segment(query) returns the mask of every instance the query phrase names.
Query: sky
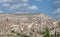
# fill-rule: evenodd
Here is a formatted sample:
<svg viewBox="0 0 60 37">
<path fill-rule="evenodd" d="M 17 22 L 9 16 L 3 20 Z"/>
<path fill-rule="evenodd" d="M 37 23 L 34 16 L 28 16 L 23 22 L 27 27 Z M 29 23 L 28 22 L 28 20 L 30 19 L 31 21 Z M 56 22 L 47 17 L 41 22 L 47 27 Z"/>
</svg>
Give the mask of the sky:
<svg viewBox="0 0 60 37">
<path fill-rule="evenodd" d="M 17 14 L 21 14 L 25 13 L 29 14 L 40 13 L 44 13 L 49 16 L 55 18 L 59 18 L 60 16 L 60 0 L 0 0 L 0 13 L 6 13 Z"/>
</svg>

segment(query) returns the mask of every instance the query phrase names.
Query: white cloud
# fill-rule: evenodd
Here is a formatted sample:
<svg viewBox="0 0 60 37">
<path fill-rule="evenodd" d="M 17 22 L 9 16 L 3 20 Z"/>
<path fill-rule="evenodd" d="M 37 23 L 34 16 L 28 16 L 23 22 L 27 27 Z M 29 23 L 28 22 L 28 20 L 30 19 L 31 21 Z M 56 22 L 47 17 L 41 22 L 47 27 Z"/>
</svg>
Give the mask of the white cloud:
<svg viewBox="0 0 60 37">
<path fill-rule="evenodd" d="M 60 4 L 60 1 L 55 1 L 54 4 L 57 4 L 55 5 Z"/>
<path fill-rule="evenodd" d="M 39 8 L 37 6 L 29 4 L 28 1 L 30 0 L 0 0 L 0 3 L 2 3 L 2 7 L 3 7 L 9 10 L 7 12 L 9 11 L 11 12 L 18 11 L 14 13 L 29 13 L 29 11 L 33 10 L 37 10 Z M 12 5 L 11 6 L 11 4 L 12 4 Z"/>
<path fill-rule="evenodd" d="M 29 11 L 33 10 L 37 10 L 39 8 L 37 6 L 33 5 L 30 6 L 29 4 L 16 4 L 12 6 L 8 9 L 11 11 L 12 11 L 16 10 L 14 11 L 19 10 L 21 11 L 15 12 L 17 14 L 22 13 L 20 14 L 25 13 L 29 13 Z M 24 7 L 26 8 L 23 8 Z"/>
<path fill-rule="evenodd" d="M 20 12 L 16 12 L 16 14 L 28 14 L 30 12 L 26 11 L 18 11 Z"/>
<path fill-rule="evenodd" d="M 29 0 L 22 0 L 23 2 L 27 2 Z"/>
<path fill-rule="evenodd" d="M 60 0 L 57 0 L 53 2 L 54 4 L 54 5 L 58 8 L 54 10 L 53 13 L 55 16 L 53 17 L 57 17 L 55 18 L 60 19 Z"/>
<path fill-rule="evenodd" d="M 3 7 L 10 7 L 10 4 L 6 3 L 2 4 Z"/>
<path fill-rule="evenodd" d="M 3 3 L 5 2 L 7 3 L 11 3 L 22 2 L 28 2 L 28 0 L 0 0 L 0 2 L 4 2 Z"/>
<path fill-rule="evenodd" d="M 37 0 L 35 1 L 39 1 L 39 2 L 43 0 Z"/>
<path fill-rule="evenodd" d="M 54 1 L 54 3 L 56 7 L 60 7 L 60 0 L 56 0 L 58 1 Z"/>
<path fill-rule="evenodd" d="M 9 10 L 18 10 L 22 8 L 23 7 L 25 7 L 30 5 L 26 3 L 22 4 L 18 3 L 20 4 L 15 4 L 10 7 Z M 23 8 L 23 9 L 24 9 L 25 8 Z"/>
<path fill-rule="evenodd" d="M 13 5 L 8 9 L 12 10 L 16 10 L 21 9 L 19 8 L 23 5 L 21 4 L 15 4 Z"/>
<path fill-rule="evenodd" d="M 30 4 L 27 3 L 23 4 L 23 6 L 30 6 L 28 5 Z"/>
<path fill-rule="evenodd" d="M 30 6 L 26 9 L 34 10 L 38 9 L 38 7 L 34 5 L 32 6 Z"/>
<path fill-rule="evenodd" d="M 12 2 L 12 0 L 0 0 L 0 2 L 3 2 L 1 3 L 6 2 Z"/>
<path fill-rule="evenodd" d="M 55 10 L 54 9 L 53 14 L 55 14 L 55 17 L 58 19 L 60 19 L 60 8 L 59 8 Z"/>
<path fill-rule="evenodd" d="M 3 13 L 5 11 L 0 10 L 0 13 Z"/>
<path fill-rule="evenodd" d="M 59 8 L 54 11 L 55 15 L 56 13 L 59 14 L 60 12 L 60 8 Z"/>
<path fill-rule="evenodd" d="M 54 4 L 58 7 L 54 12 L 56 15 L 56 13 L 59 14 L 60 12 L 60 0 L 56 0 L 55 2 L 54 0 Z"/>
<path fill-rule="evenodd" d="M 17 10 L 22 8 L 22 7 L 26 7 L 27 5 L 27 8 L 25 9 L 34 10 L 38 9 L 38 7 L 34 5 L 33 6 L 29 6 L 29 4 L 14 4 L 16 5 L 12 5 L 10 8 L 10 10 Z M 24 9 L 25 8 L 23 8 L 23 9 Z"/>
</svg>

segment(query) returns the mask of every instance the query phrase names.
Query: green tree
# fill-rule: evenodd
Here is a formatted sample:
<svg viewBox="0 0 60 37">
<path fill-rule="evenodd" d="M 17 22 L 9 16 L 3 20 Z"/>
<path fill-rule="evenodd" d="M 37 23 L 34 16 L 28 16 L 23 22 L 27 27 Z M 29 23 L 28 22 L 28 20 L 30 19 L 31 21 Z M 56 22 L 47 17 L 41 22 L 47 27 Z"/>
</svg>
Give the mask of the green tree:
<svg viewBox="0 0 60 37">
<path fill-rule="evenodd" d="M 50 35 L 48 27 L 46 27 L 44 34 L 43 32 L 43 37 L 50 37 Z"/>
</svg>

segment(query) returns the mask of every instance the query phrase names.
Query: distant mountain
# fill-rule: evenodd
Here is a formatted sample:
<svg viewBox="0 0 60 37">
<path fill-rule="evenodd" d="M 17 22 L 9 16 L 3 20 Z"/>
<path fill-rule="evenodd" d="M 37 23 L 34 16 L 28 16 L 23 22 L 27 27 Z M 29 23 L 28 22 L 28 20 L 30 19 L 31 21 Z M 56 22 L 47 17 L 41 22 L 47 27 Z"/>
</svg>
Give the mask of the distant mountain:
<svg viewBox="0 0 60 37">
<path fill-rule="evenodd" d="M 29 37 L 42 37 L 41 33 L 45 30 L 46 27 L 46 25 L 49 29 L 50 30 L 50 34 L 54 34 L 55 31 L 60 32 L 60 21 L 54 19 L 47 16 L 48 16 L 42 13 L 39 14 L 3 14 L 4 13 L 0 14 L 0 35 L 1 37 L 6 37 L 6 36 L 2 36 L 2 35 L 8 35 L 10 33 L 10 31 L 15 30 L 17 32 L 21 33 L 21 34 L 31 35 L 32 32 L 32 36 Z M 8 37 L 8 36 L 7 37 Z"/>
</svg>

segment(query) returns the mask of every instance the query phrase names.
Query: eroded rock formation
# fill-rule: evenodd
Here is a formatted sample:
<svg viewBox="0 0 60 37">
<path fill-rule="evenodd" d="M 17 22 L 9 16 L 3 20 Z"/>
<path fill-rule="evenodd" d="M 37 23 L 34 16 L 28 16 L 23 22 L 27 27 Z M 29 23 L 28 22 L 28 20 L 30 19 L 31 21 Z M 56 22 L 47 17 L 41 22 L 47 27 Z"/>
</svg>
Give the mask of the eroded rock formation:
<svg viewBox="0 0 60 37">
<path fill-rule="evenodd" d="M 49 29 L 50 30 L 50 34 L 54 34 L 54 31 L 60 31 L 60 25 L 59 24 L 60 24 L 60 22 L 45 15 L 45 14 L 0 14 L 0 35 L 1 37 L 6 37 L 6 36 L 1 36 L 1 35 L 7 35 L 12 30 L 18 31 L 18 32 L 23 34 L 31 35 L 30 37 L 42 37 L 42 35 L 40 33 L 43 32 L 45 29 L 46 28 L 46 25 Z M 31 34 L 32 34 L 32 35 Z"/>
</svg>

